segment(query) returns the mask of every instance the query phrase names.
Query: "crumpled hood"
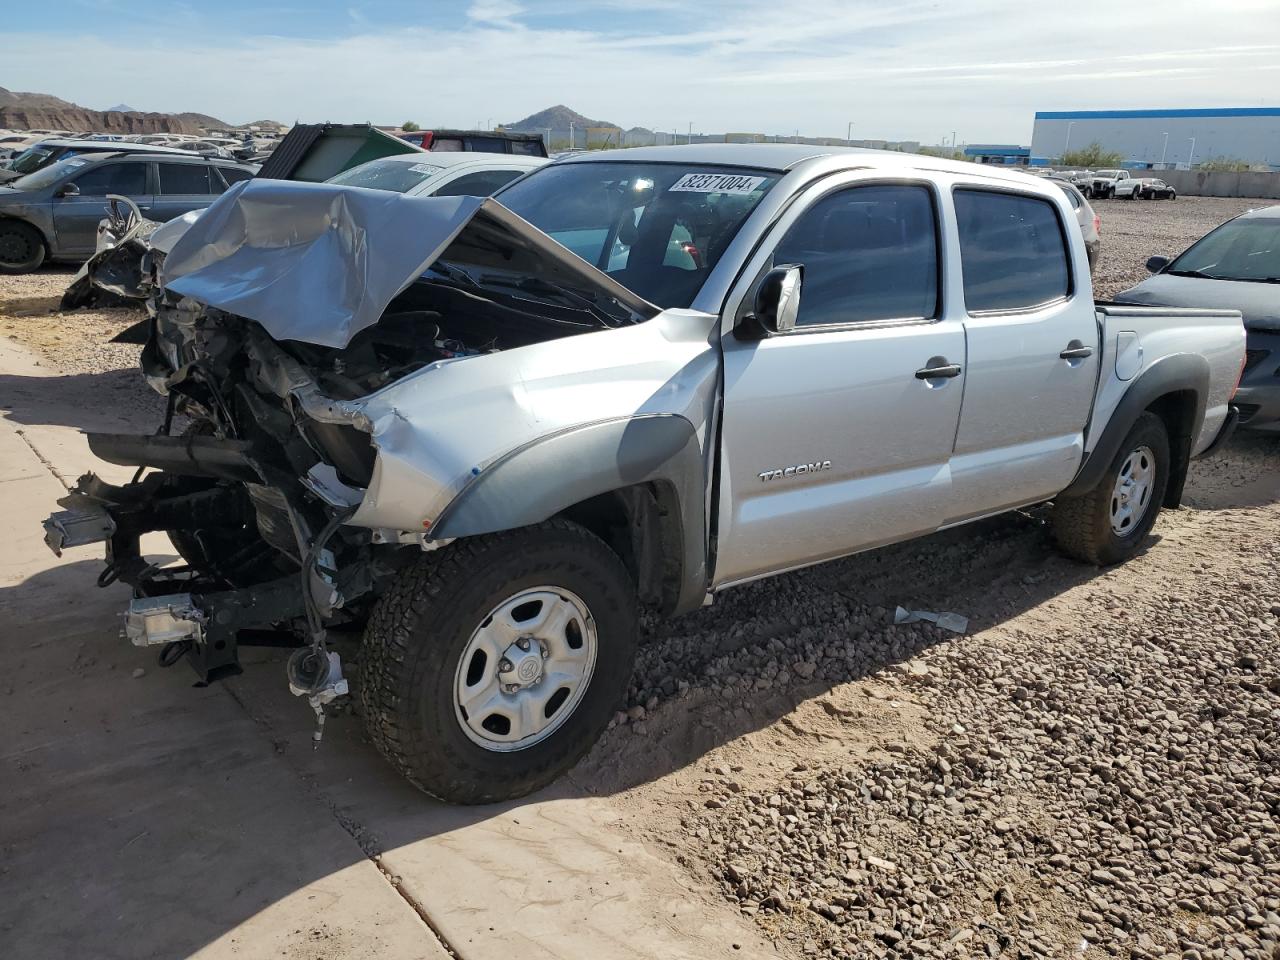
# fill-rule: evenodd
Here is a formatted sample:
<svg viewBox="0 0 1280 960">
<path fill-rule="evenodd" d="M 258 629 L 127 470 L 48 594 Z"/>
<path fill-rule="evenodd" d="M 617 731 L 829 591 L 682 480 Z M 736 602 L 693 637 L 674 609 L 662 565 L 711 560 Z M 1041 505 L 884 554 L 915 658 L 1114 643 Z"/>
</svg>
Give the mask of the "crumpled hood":
<svg viewBox="0 0 1280 960">
<path fill-rule="evenodd" d="M 215 308 L 257 321 L 273 338 L 343 348 L 357 333 L 379 321 L 388 304 L 417 278 L 466 230 L 488 248 L 506 245 L 537 273 L 594 288 L 646 319 L 660 311 L 590 265 L 493 200 L 470 197 L 413 197 L 393 192 L 327 184 L 255 179 L 234 186 L 194 220 L 168 253 L 163 268 L 165 289 Z"/>
<path fill-rule="evenodd" d="M 1280 284 L 1221 280 L 1163 274 L 1158 274 L 1116 295 L 1114 302 L 1139 305 L 1241 310 L 1245 328 L 1264 330 L 1280 330 Z"/>
</svg>

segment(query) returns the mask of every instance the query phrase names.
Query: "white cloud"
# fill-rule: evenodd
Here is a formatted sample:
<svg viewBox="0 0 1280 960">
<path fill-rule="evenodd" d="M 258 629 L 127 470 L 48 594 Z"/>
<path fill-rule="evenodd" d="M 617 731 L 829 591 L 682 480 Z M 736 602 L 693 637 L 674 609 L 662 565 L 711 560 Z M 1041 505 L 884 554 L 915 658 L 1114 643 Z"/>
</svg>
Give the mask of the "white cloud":
<svg viewBox="0 0 1280 960">
<path fill-rule="evenodd" d="M 198 110 L 236 121 L 255 119 L 399 122 L 470 126 L 480 117 L 509 121 L 558 102 L 596 118 L 669 130 L 749 131 L 841 136 L 852 119 L 856 136 L 935 141 L 955 130 L 966 141 L 1029 141 L 1034 110 L 1258 105 L 1273 87 L 1280 48 L 1280 11 L 1273 0 L 1219 0 L 1211 17 L 1190 0 L 1171 0 L 1136 33 L 1119 28 L 1112 0 L 1080 0 L 1067 16 L 1046 19 L 1042 11 L 1013 0 L 982 0 L 946 6 L 920 0 L 823 0 L 785 7 L 775 2 L 676 4 L 663 0 L 588 5 L 580 0 L 549 0 L 550 6 L 499 0 L 474 0 L 454 27 L 374 27 L 374 6 L 352 7 L 370 22 L 349 22 L 350 35 L 312 39 L 226 34 L 224 26 L 208 23 L 192 56 L 152 21 L 107 38 L 67 33 L 6 36 L 5 86 L 46 91 L 93 107 L 123 100 L 145 109 Z M 58 68 L 51 71 L 48 50 L 58 50 Z"/>
</svg>

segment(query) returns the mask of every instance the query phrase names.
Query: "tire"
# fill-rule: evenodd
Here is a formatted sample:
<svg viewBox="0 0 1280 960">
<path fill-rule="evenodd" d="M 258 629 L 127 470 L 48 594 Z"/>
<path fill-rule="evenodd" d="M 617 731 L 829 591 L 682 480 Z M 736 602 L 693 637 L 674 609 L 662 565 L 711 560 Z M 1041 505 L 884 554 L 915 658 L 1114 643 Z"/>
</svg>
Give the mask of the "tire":
<svg viewBox="0 0 1280 960">
<path fill-rule="evenodd" d="M 412 783 L 436 799 L 462 804 L 488 803 L 519 797 L 545 786 L 567 771 L 592 747 L 625 697 L 634 664 L 638 627 L 636 586 L 619 556 L 589 531 L 568 521 L 552 520 L 532 527 L 466 539 L 424 557 L 402 571 L 374 607 L 364 635 L 359 695 L 369 735 L 380 752 Z M 545 712 L 567 687 L 546 694 L 540 679 L 520 688 L 512 700 L 488 656 L 476 651 L 477 639 L 505 615 L 523 633 L 521 611 L 536 601 L 522 599 L 535 594 L 587 614 L 561 627 L 550 643 L 533 628 L 531 634 L 550 671 L 566 657 L 593 656 L 577 692 L 567 694 L 551 714 Z M 534 704 L 539 695 L 548 698 L 540 719 L 546 729 L 521 740 L 499 743 L 497 738 L 518 736 L 517 719 L 501 730 L 502 715 L 486 711 L 510 709 L 519 716 L 524 697 Z M 478 649 L 503 650 L 497 665 L 506 664 L 505 678 L 525 677 L 526 661 L 540 658 L 504 644 L 511 632 L 495 643 Z M 472 714 L 463 710 L 463 686 L 471 683 L 491 692 Z M 578 652 L 569 652 L 575 630 L 579 638 Z M 526 621 L 534 624 L 542 607 Z"/>
<path fill-rule="evenodd" d="M 1111 187 L 1107 189 L 1106 198 L 1112 200 L 1116 199 L 1116 191 L 1114 187 Z"/>
<path fill-rule="evenodd" d="M 43 237 L 36 228 L 22 221 L 13 219 L 0 219 L 0 274 L 21 274 L 35 271 L 45 262 L 47 250 Z"/>
<path fill-rule="evenodd" d="M 1065 553 L 1079 560 L 1101 566 L 1119 563 L 1132 557 L 1141 547 L 1157 518 L 1170 474 L 1170 451 L 1167 430 L 1162 420 L 1153 413 L 1144 412 L 1133 425 L 1096 488 L 1080 497 L 1060 498 L 1055 502 L 1052 521 L 1055 541 Z M 1132 473 L 1144 458 L 1154 472 L 1146 485 L 1140 514 L 1132 517 L 1122 533 L 1117 531 L 1112 519 L 1121 519 L 1124 511 L 1115 495 L 1123 473 Z"/>
<path fill-rule="evenodd" d="M 1141 192 L 1136 188 L 1130 192 L 1129 199 L 1136 202 L 1142 198 Z"/>
</svg>

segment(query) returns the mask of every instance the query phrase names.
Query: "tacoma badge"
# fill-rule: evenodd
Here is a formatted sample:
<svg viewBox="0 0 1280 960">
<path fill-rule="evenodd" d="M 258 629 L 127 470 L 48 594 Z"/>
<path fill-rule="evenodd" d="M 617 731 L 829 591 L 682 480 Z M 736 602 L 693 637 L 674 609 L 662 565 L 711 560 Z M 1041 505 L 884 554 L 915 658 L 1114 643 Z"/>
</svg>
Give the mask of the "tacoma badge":
<svg viewBox="0 0 1280 960">
<path fill-rule="evenodd" d="M 831 468 L 831 461 L 825 460 L 816 462 L 801 464 L 784 468 L 764 471 L 759 474 L 759 478 L 764 482 L 781 478 L 798 476 Z"/>
</svg>

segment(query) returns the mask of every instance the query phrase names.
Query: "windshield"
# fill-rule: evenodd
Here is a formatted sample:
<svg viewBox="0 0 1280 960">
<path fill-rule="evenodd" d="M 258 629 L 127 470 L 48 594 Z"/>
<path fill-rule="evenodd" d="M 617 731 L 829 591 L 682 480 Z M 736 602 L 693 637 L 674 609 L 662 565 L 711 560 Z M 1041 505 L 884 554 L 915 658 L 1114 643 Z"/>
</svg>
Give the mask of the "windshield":
<svg viewBox="0 0 1280 960">
<path fill-rule="evenodd" d="M 1280 217 L 1235 219 L 1213 230 L 1176 259 L 1167 269 L 1165 273 L 1201 275 L 1214 279 L 1280 282 Z"/>
<path fill-rule="evenodd" d="M 21 153 L 10 161 L 9 169 L 21 174 L 29 174 L 42 168 L 48 161 L 54 150 L 49 147 L 37 145 L 29 148 Z"/>
<path fill-rule="evenodd" d="M 498 194 L 497 199 L 512 211 L 643 298 L 663 308 L 690 306 L 705 280 L 749 214 L 779 178 L 774 171 L 668 163 L 640 163 L 620 161 L 555 164 L 540 169 Z"/>
<path fill-rule="evenodd" d="M 441 167 L 427 162 L 408 163 L 389 158 L 383 158 L 369 161 L 333 176 L 327 182 L 336 184 L 405 193 L 441 171 Z"/>
<path fill-rule="evenodd" d="M 53 184 L 86 164 L 87 160 L 81 157 L 66 157 L 37 171 L 18 178 L 9 182 L 7 186 L 17 190 L 35 190 L 42 189 Z"/>
<path fill-rule="evenodd" d="M 1103 178 L 1115 178 L 1120 176 L 1123 171 L 1117 170 L 1099 170 L 1096 175 Z"/>
</svg>

